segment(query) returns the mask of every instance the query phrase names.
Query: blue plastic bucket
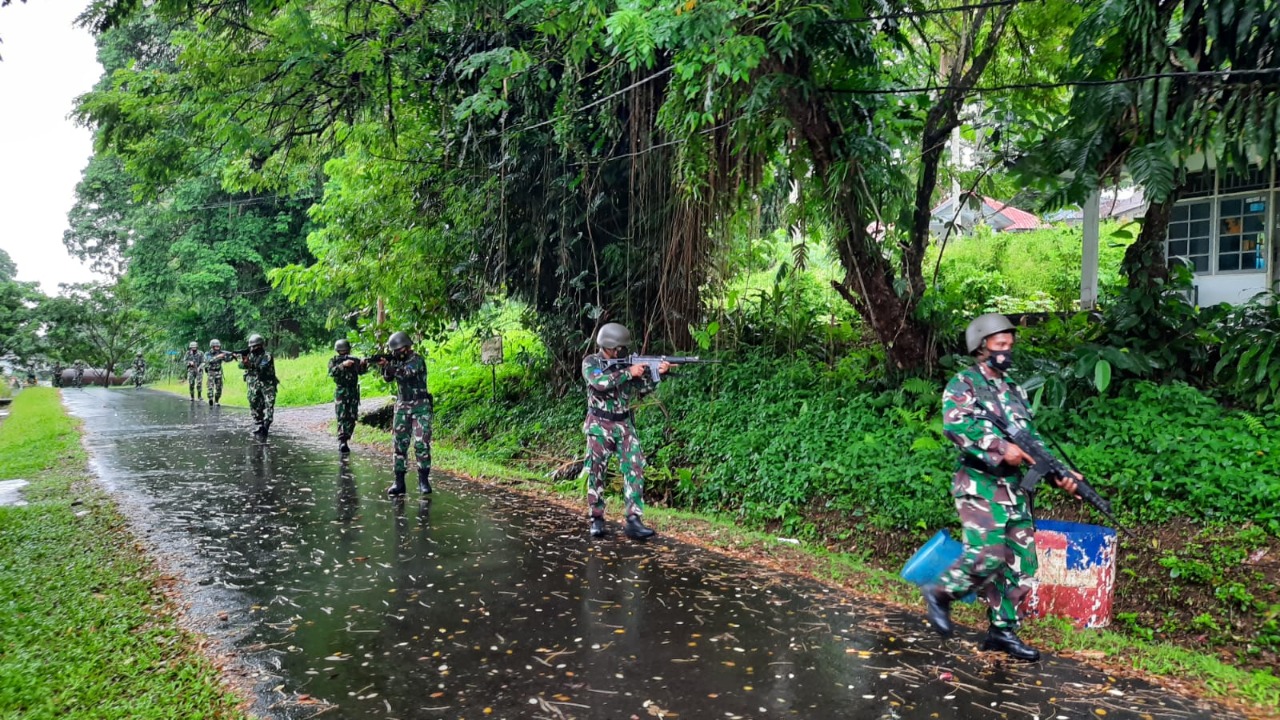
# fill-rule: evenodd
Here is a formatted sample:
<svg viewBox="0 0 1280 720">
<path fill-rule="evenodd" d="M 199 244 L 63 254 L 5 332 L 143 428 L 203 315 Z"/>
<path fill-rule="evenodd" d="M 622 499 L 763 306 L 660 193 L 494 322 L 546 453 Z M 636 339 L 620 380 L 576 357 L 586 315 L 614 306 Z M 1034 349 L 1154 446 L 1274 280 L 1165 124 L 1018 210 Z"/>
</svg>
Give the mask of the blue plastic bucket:
<svg viewBox="0 0 1280 720">
<path fill-rule="evenodd" d="M 902 578 L 916 585 L 921 586 L 933 583 L 963 555 L 963 544 L 951 538 L 948 531 L 942 530 L 937 533 L 909 559 L 900 572 Z M 971 603 L 976 597 L 971 593 L 960 600 Z"/>
</svg>

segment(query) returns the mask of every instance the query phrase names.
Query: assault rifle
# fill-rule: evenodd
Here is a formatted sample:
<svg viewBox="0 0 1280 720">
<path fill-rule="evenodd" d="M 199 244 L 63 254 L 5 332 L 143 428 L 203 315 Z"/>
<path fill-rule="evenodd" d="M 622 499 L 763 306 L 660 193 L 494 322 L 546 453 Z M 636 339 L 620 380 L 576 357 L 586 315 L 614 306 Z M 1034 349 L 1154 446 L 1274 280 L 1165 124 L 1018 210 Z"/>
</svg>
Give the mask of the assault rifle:
<svg viewBox="0 0 1280 720">
<path fill-rule="evenodd" d="M 369 356 L 363 361 L 367 364 L 374 364 L 384 360 L 389 361 L 394 361 L 397 359 L 393 353 L 378 353 Z"/>
<path fill-rule="evenodd" d="M 648 369 L 650 377 L 654 382 L 661 382 L 661 375 L 658 368 L 664 361 L 670 365 L 701 364 L 716 363 L 716 360 L 708 360 L 695 356 L 661 356 L 632 355 L 628 356 L 604 360 L 604 366 L 608 368 L 629 367 L 635 365 L 643 365 Z"/>
<path fill-rule="evenodd" d="M 1076 495 L 1093 507 L 1121 531 L 1134 538 L 1128 530 L 1122 527 L 1113 515 L 1111 502 L 1103 497 L 1082 478 L 1075 478 L 1074 468 L 1056 457 L 1028 431 L 989 413 L 974 413 L 973 417 L 990 422 L 1007 440 L 1022 449 L 1034 462 L 1018 485 L 1033 498 L 1040 480 L 1047 479 L 1054 480 L 1065 477 L 1073 479 L 1076 484 Z M 1065 452 L 1055 442 L 1055 447 L 1066 457 Z"/>
</svg>

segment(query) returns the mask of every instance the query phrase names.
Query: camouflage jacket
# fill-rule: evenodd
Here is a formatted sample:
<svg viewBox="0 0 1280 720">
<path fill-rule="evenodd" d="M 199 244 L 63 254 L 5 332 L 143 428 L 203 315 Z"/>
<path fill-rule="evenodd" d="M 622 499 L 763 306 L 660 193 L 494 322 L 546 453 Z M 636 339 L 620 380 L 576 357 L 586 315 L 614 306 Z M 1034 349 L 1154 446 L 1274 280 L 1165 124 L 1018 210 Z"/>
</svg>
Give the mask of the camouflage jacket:
<svg viewBox="0 0 1280 720">
<path fill-rule="evenodd" d="M 332 357 L 328 364 L 328 373 L 338 387 L 350 390 L 358 387 L 360 375 L 365 373 L 368 368 L 359 359 L 349 355 L 342 355 Z M 341 366 L 346 360 L 355 360 L 354 367 L 348 368 Z"/>
<path fill-rule="evenodd" d="M 657 387 L 647 373 L 639 378 L 630 377 L 627 366 L 619 366 L 606 367 L 605 363 L 606 359 L 600 352 L 585 357 L 582 363 L 582 376 L 586 383 L 587 401 L 588 412 L 596 410 L 614 414 L 623 414 L 630 410 L 633 399 L 637 399 L 650 393 Z"/>
<path fill-rule="evenodd" d="M 242 357 L 240 364 L 244 371 L 244 378 L 247 383 L 255 383 L 272 386 L 278 386 L 279 382 L 275 370 L 273 357 L 270 353 L 265 351 L 260 354 L 249 353 Z"/>
<path fill-rule="evenodd" d="M 974 417 L 975 413 L 992 414 L 1028 431 L 1036 438 L 1043 441 L 1034 426 L 1026 396 L 1022 389 L 984 364 L 978 364 L 962 370 L 947 385 L 943 395 L 943 428 L 945 436 L 959 448 L 963 467 L 953 487 L 953 495 L 990 495 L 999 502 L 1012 502 L 1020 473 L 1001 461 L 1009 443 L 990 422 Z"/>
<path fill-rule="evenodd" d="M 135 359 L 132 366 L 134 370 L 139 371 L 145 371 L 146 367 L 146 362 L 142 359 Z"/>
<path fill-rule="evenodd" d="M 430 399 L 427 387 L 427 366 L 423 357 L 414 351 L 406 359 L 387 362 L 382 369 L 382 374 L 385 380 L 396 382 L 398 387 L 396 395 L 398 401 L 407 402 Z"/>
<path fill-rule="evenodd" d="M 223 371 L 222 364 L 226 361 L 228 357 L 223 350 L 215 351 L 211 350 L 203 353 L 203 362 L 206 372 L 211 375 L 216 376 L 221 375 Z"/>
<path fill-rule="evenodd" d="M 199 350 L 189 350 L 184 356 L 183 362 L 188 371 L 199 371 L 203 366 L 205 357 Z"/>
</svg>

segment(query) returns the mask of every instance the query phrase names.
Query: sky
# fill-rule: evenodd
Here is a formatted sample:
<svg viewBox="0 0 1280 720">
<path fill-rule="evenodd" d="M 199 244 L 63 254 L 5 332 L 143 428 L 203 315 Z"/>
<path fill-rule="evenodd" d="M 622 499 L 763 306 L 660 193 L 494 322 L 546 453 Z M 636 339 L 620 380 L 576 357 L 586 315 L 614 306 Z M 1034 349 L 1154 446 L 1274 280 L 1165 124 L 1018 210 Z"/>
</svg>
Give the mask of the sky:
<svg viewBox="0 0 1280 720">
<path fill-rule="evenodd" d="M 0 8 L 0 191 L 0 245 L 17 265 L 19 280 L 38 281 L 44 293 L 55 294 L 59 283 L 88 281 L 96 278 L 89 268 L 67 253 L 61 239 L 74 201 L 74 189 L 92 153 L 92 131 L 77 126 L 68 118 L 75 97 L 91 89 L 102 73 L 91 33 L 73 26 L 74 19 L 88 6 L 90 0 L 30 0 Z"/>
</svg>

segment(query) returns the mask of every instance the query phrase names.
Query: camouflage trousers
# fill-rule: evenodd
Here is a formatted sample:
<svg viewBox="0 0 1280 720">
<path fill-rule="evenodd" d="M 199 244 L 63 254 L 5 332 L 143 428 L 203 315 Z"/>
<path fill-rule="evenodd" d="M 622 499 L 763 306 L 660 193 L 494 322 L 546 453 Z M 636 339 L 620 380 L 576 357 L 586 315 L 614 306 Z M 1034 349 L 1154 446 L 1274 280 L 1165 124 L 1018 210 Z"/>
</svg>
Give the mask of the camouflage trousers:
<svg viewBox="0 0 1280 720">
<path fill-rule="evenodd" d="M 194 399 L 203 395 L 203 388 L 201 382 L 201 371 L 188 369 L 187 376 L 190 397 Z"/>
<path fill-rule="evenodd" d="M 1020 622 L 1018 607 L 1032 588 L 1038 564 L 1034 535 L 1034 522 L 1026 494 L 1017 491 L 1013 496 L 1014 504 L 1002 504 L 981 496 L 967 495 L 954 498 L 963 528 L 964 551 L 962 557 L 942 575 L 938 586 L 958 599 L 975 590 L 988 608 L 988 616 L 992 627 L 1016 630 Z"/>
<path fill-rule="evenodd" d="M 335 408 L 338 430 L 338 440 L 343 441 L 349 440 L 353 435 L 359 412 L 360 397 L 358 388 L 352 390 L 343 388 L 339 388 L 335 395 Z"/>
<path fill-rule="evenodd" d="M 222 372 L 210 372 L 206 374 L 206 385 L 207 383 L 206 397 L 212 402 L 219 403 L 223 391 L 224 377 Z"/>
<path fill-rule="evenodd" d="M 75 388 L 81 388 L 83 384 L 83 370 L 77 370 L 74 375 L 73 383 Z"/>
<path fill-rule="evenodd" d="M 133 377 L 133 384 L 135 388 L 141 386 L 144 382 L 144 371 L 135 371 Z"/>
<path fill-rule="evenodd" d="M 583 425 L 587 443 L 587 451 L 581 476 L 587 480 L 587 500 L 592 518 L 603 518 L 605 514 L 605 503 L 606 477 L 608 461 L 613 454 L 617 453 L 624 484 L 624 515 L 643 515 L 643 471 L 646 463 L 642 448 L 634 427 L 630 421 L 609 421 L 589 415 Z"/>
<path fill-rule="evenodd" d="M 267 430 L 272 424 L 277 391 L 277 385 L 261 383 L 253 380 L 248 380 L 248 401 L 254 423 Z"/>
<path fill-rule="evenodd" d="M 400 401 L 396 403 L 393 422 L 394 471 L 398 474 L 407 472 L 408 454 L 411 442 L 415 452 L 418 471 L 429 472 L 431 465 L 431 455 L 430 448 L 431 434 L 432 404 L 429 399 L 408 401 Z"/>
</svg>

